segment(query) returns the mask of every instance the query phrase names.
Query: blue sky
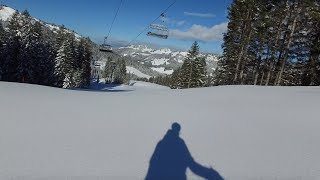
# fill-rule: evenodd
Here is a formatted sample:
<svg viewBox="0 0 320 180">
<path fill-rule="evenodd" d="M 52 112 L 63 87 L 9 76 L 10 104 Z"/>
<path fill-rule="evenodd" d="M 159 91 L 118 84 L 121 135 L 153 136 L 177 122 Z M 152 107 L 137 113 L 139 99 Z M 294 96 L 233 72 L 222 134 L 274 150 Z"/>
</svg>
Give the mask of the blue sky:
<svg viewBox="0 0 320 180">
<path fill-rule="evenodd" d="M 189 49 L 194 40 L 199 41 L 201 50 L 206 52 L 221 53 L 222 33 L 226 31 L 227 19 L 227 7 L 231 4 L 232 0 L 177 0 L 175 4 L 170 8 L 166 14 L 166 24 L 170 31 L 169 39 L 165 40 L 159 39 L 142 34 L 134 43 L 145 43 L 167 47 L 174 47 L 180 49 Z M 120 0 L 29 0 L 1 0 L 7 5 L 20 11 L 27 9 L 31 15 L 44 21 L 61 25 L 62 24 L 84 36 L 88 36 L 96 42 L 102 42 L 103 38 L 107 34 L 113 18 L 120 3 Z M 165 9 L 175 0 L 124 0 L 111 32 L 111 43 L 122 42 L 125 44 L 133 39 Z"/>
</svg>

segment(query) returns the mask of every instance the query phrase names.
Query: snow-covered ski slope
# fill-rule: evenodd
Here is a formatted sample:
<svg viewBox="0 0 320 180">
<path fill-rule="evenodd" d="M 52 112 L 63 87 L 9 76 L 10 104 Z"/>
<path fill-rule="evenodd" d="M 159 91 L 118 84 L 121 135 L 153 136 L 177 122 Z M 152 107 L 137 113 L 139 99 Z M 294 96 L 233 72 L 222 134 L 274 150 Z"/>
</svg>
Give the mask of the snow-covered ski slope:
<svg viewBox="0 0 320 180">
<path fill-rule="evenodd" d="M 162 138 L 173 122 L 178 122 L 182 125 L 181 135 L 195 160 L 202 165 L 211 166 L 228 180 L 320 180 L 320 120 L 319 116 L 320 100 L 320 87 L 276 87 L 230 86 L 183 90 L 171 90 L 165 87 L 138 82 L 129 86 L 97 86 L 90 91 L 60 89 L 34 85 L 0 82 L 0 180 L 32 180 L 36 179 L 53 180 L 100 180 L 104 179 L 127 180 L 143 179 L 148 168 L 150 158 L 158 141 Z M 200 179 L 188 171 L 188 179 Z"/>
</svg>

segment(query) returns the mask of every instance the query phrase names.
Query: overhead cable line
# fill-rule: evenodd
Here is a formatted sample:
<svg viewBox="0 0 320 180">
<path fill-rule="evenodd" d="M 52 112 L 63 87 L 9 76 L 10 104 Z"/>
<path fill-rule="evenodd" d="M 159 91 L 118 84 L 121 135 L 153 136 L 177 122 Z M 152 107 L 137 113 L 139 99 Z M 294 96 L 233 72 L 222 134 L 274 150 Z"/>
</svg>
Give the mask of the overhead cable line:
<svg viewBox="0 0 320 180">
<path fill-rule="evenodd" d="M 118 15 L 120 8 L 122 4 L 123 0 L 121 0 L 115 15 L 111 24 L 108 34 L 106 38 L 108 38 L 110 35 L 112 29 L 115 21 Z"/>
<path fill-rule="evenodd" d="M 168 6 L 165 10 L 161 12 L 159 16 L 150 23 L 151 24 L 152 24 L 156 21 L 161 17 L 163 17 L 164 14 L 178 1 L 176 0 L 174 2 Z M 129 46 L 142 34 L 149 28 L 149 23 L 148 26 L 139 33 L 134 39 L 129 42 L 127 46 Z"/>
</svg>

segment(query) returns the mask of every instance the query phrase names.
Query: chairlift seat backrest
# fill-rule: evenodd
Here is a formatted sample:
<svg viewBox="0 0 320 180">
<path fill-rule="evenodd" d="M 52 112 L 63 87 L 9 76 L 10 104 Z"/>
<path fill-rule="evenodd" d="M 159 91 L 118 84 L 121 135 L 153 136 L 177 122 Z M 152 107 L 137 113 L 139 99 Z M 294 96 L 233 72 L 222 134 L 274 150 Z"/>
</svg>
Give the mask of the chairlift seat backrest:
<svg viewBox="0 0 320 180">
<path fill-rule="evenodd" d="M 101 45 L 99 50 L 103 52 L 112 52 L 112 48 L 111 45 L 107 44 L 105 44 L 105 43 Z"/>
<path fill-rule="evenodd" d="M 168 30 L 165 26 L 157 24 L 151 24 L 150 27 L 152 29 L 154 29 L 167 32 Z"/>
<path fill-rule="evenodd" d="M 168 35 L 163 34 L 159 34 L 152 32 L 148 32 L 147 35 L 150 36 L 156 37 L 164 39 L 167 39 L 168 37 Z"/>
</svg>

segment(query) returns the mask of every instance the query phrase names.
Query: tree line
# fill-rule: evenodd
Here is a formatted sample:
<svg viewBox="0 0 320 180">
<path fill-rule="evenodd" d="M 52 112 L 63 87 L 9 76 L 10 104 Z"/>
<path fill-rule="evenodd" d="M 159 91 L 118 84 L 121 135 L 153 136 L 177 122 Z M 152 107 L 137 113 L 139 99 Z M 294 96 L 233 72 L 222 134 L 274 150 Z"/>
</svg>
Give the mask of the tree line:
<svg viewBox="0 0 320 180">
<path fill-rule="evenodd" d="M 27 10 L 22 13 L 15 12 L 7 24 L 1 23 L 0 26 L 0 80 L 3 81 L 27 83 L 67 88 L 82 87 L 88 87 L 90 83 L 92 53 L 91 44 L 92 42 L 87 38 L 75 37 L 75 34 L 69 31 L 62 26 L 54 30 L 51 30 L 39 21 L 31 17 Z"/>
<path fill-rule="evenodd" d="M 298 85 L 303 85 L 307 86 L 312 85 L 320 86 L 320 2 L 317 0 L 234 0 L 228 11 L 229 24 L 227 33 L 224 35 L 223 54 L 219 62 L 215 75 L 215 85 L 243 84 L 260 85 L 289 85 L 293 86 Z"/>
</svg>

